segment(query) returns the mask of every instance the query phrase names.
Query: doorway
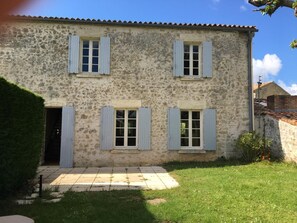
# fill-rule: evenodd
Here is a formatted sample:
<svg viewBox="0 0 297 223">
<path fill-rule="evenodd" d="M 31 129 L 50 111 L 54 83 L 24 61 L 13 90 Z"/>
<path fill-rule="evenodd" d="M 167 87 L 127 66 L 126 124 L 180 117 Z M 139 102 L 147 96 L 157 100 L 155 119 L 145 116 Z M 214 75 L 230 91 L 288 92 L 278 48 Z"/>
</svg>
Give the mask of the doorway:
<svg viewBox="0 0 297 223">
<path fill-rule="evenodd" d="M 46 118 L 45 139 L 44 161 L 45 166 L 46 165 L 59 165 L 60 160 L 61 144 L 61 132 L 62 112 L 62 108 L 47 108 L 46 111 Z"/>
</svg>

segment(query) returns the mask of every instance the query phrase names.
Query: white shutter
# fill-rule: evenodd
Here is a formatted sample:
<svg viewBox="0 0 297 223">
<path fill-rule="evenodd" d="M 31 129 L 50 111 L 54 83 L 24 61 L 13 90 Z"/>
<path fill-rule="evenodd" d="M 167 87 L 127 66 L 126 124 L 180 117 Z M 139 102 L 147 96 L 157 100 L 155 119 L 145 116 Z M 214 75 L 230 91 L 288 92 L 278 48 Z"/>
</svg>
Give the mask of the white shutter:
<svg viewBox="0 0 297 223">
<path fill-rule="evenodd" d="M 204 145 L 203 149 L 205 150 L 214 151 L 216 150 L 216 110 L 214 109 L 207 109 L 203 110 L 203 141 Z"/>
<path fill-rule="evenodd" d="M 110 38 L 108 37 L 102 37 L 100 38 L 99 61 L 99 73 L 102 74 L 110 74 Z"/>
<path fill-rule="evenodd" d="M 138 127 L 139 149 L 142 150 L 149 150 L 151 147 L 151 109 L 149 108 L 139 108 L 138 113 L 138 118 L 139 122 Z"/>
<path fill-rule="evenodd" d="M 180 109 L 178 108 L 169 108 L 168 113 L 168 149 L 171 150 L 179 150 L 180 148 Z"/>
<path fill-rule="evenodd" d="M 203 65 L 202 65 L 203 70 L 202 73 L 203 77 L 212 77 L 212 42 L 210 41 L 206 42 L 203 42 L 202 51 L 203 49 L 202 57 Z"/>
<path fill-rule="evenodd" d="M 79 51 L 80 53 L 79 46 L 80 40 L 79 36 L 72 35 L 70 36 L 69 37 L 69 55 L 68 55 L 69 57 L 68 62 L 69 60 L 68 68 L 68 72 L 71 73 L 78 73 L 79 71 Z"/>
<path fill-rule="evenodd" d="M 102 150 L 110 150 L 113 148 L 114 140 L 114 108 L 112 107 L 103 107 L 101 110 L 101 120 L 100 137 L 100 145 Z"/>
<path fill-rule="evenodd" d="M 183 41 L 179 40 L 175 40 L 174 44 L 173 45 L 173 76 L 177 77 L 182 76 L 183 76 L 184 70 L 184 45 Z"/>
</svg>

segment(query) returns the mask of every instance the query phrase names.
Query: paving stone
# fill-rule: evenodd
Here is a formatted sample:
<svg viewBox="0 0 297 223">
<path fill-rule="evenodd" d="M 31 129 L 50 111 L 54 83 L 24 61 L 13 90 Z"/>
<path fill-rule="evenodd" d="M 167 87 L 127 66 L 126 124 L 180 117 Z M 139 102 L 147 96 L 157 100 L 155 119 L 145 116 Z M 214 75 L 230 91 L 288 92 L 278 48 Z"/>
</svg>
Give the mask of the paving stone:
<svg viewBox="0 0 297 223">
<path fill-rule="evenodd" d="M 34 202 L 34 198 L 33 200 L 31 199 L 25 199 L 21 200 L 16 200 L 16 203 L 19 205 L 25 205 L 32 204 Z"/>
<path fill-rule="evenodd" d="M 95 185 L 96 186 L 93 185 L 90 189 L 90 191 L 109 191 L 110 190 L 110 186 L 108 185 L 99 186 Z"/>
<path fill-rule="evenodd" d="M 11 215 L 9 216 L 4 216 L 0 217 L 0 223 L 34 223 L 34 220 L 30 218 L 24 216 L 18 215 Z"/>
<path fill-rule="evenodd" d="M 61 198 L 57 198 L 53 199 L 49 199 L 51 200 L 43 199 L 42 200 L 43 202 L 48 203 L 56 203 L 61 201 Z"/>
</svg>

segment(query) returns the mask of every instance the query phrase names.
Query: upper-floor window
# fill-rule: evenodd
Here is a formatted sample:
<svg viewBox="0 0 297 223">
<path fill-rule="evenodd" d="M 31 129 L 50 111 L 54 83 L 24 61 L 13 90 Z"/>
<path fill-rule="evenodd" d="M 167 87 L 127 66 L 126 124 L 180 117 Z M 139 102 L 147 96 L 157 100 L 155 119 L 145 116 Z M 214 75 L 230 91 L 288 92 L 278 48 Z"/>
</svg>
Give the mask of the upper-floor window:
<svg viewBox="0 0 297 223">
<path fill-rule="evenodd" d="M 184 47 L 184 75 L 197 76 L 199 75 L 199 45 L 185 44 Z"/>
<path fill-rule="evenodd" d="M 82 40 L 82 48 L 81 57 L 82 61 L 81 62 L 81 66 L 82 72 L 99 72 L 99 40 Z"/>
</svg>

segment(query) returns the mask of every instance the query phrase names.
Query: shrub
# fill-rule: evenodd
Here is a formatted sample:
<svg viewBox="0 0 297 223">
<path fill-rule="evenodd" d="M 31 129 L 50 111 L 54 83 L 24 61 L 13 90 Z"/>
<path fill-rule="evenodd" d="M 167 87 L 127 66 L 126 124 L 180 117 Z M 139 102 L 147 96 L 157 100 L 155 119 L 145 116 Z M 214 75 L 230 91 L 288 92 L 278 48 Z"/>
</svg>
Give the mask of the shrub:
<svg viewBox="0 0 297 223">
<path fill-rule="evenodd" d="M 0 198 L 15 192 L 27 183 L 31 179 L 35 177 L 36 172 L 39 162 L 43 138 L 44 126 L 44 107 L 42 98 L 33 94 L 30 92 L 20 88 L 13 84 L 9 83 L 1 77 L 0 80 Z"/>
<path fill-rule="evenodd" d="M 242 156 L 242 159 L 247 162 L 252 162 L 260 160 L 262 155 L 263 155 L 268 151 L 266 151 L 269 146 L 270 146 L 271 142 L 268 140 L 262 137 L 258 134 L 255 132 L 245 132 L 240 135 L 236 142 L 236 149 L 240 151 Z"/>
</svg>

